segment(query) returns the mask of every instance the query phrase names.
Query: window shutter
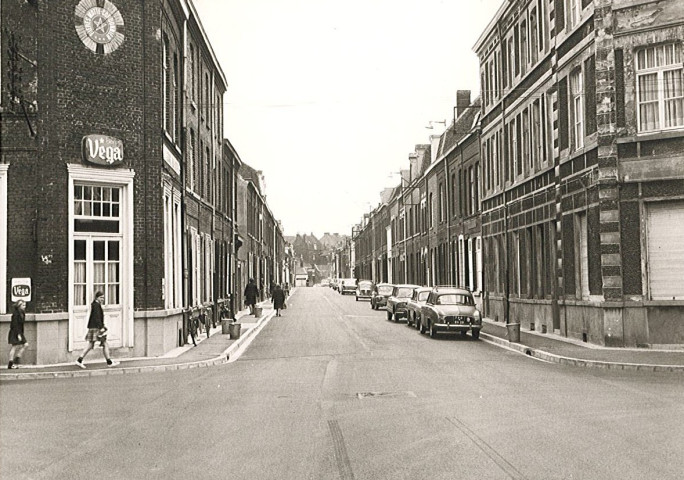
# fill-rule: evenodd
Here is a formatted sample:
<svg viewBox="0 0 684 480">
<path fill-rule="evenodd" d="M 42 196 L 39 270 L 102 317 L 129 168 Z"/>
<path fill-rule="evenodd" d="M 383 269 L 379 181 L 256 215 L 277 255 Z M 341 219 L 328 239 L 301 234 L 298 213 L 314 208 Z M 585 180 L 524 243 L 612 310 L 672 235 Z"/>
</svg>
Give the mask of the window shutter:
<svg viewBox="0 0 684 480">
<path fill-rule="evenodd" d="M 568 81 L 566 76 L 558 82 L 558 94 L 559 122 L 558 126 L 559 130 L 559 146 L 561 150 L 568 148 L 569 144 L 568 119 Z"/>
<path fill-rule="evenodd" d="M 623 54 L 623 49 L 617 49 L 614 51 L 615 71 L 615 90 L 616 112 L 616 122 L 618 127 L 625 127 L 625 98 L 624 77 Z"/>
<path fill-rule="evenodd" d="M 585 116 L 586 134 L 589 135 L 597 131 L 596 112 L 596 94 L 595 71 L 595 57 L 592 56 L 585 61 L 584 75 L 585 103 Z"/>
</svg>

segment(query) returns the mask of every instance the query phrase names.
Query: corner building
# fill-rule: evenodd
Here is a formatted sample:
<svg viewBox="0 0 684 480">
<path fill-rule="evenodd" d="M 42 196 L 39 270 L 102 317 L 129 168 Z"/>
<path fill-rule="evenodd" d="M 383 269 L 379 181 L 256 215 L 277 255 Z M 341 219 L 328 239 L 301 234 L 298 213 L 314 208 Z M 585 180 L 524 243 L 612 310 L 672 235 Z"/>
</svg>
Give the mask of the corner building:
<svg viewBox="0 0 684 480">
<path fill-rule="evenodd" d="M 684 238 L 684 117 L 683 69 L 684 5 L 681 1 L 575 0 L 519 0 L 504 3 L 474 47 L 480 61 L 482 96 L 482 223 L 486 263 L 487 315 L 607 346 L 668 346 L 684 344 L 684 250 L 680 247 Z"/>
<path fill-rule="evenodd" d="M 0 313 L 10 313 L 12 278 L 31 278 L 32 297 L 27 310 L 27 336 L 31 345 L 25 361 L 43 363 L 70 361 L 84 345 L 88 310 L 96 289 L 105 292 L 105 320 L 110 344 L 118 357 L 159 355 L 183 343 L 183 307 L 201 291 L 205 302 L 217 300 L 213 281 L 218 266 L 212 251 L 201 264 L 208 270 L 189 273 L 186 285 L 183 280 L 191 244 L 202 248 L 190 233 L 210 230 L 202 211 L 223 206 L 217 184 L 222 154 L 221 100 L 226 84 L 191 3 L 183 1 L 142 2 L 131 0 L 30 1 L 4 0 L 0 5 L 3 94 L 0 107 L 2 143 L 0 147 Z M 6 335 L 10 315 L 0 316 L 0 334 Z M 192 129 L 202 130 L 194 140 L 185 133 Z M 187 207 L 190 196 L 199 207 Z M 207 248 L 213 248 L 213 239 L 204 242 Z"/>
</svg>

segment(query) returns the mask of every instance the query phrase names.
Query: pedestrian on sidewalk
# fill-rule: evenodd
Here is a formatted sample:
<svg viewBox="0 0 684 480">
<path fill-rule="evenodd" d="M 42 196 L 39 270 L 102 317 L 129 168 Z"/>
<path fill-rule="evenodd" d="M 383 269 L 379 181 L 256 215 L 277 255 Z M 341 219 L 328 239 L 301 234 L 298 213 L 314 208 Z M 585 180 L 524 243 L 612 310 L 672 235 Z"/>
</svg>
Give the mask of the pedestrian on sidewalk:
<svg viewBox="0 0 684 480">
<path fill-rule="evenodd" d="M 281 316 L 280 311 L 282 309 L 285 302 L 285 294 L 279 284 L 275 284 L 272 293 L 272 300 L 274 308 L 276 311 L 276 316 Z"/>
<path fill-rule="evenodd" d="M 28 345 L 24 333 L 25 312 L 26 302 L 23 300 L 17 300 L 14 305 L 15 309 L 12 315 L 8 337 L 8 342 L 11 346 L 9 356 L 8 369 L 17 369 L 22 355 Z"/>
<path fill-rule="evenodd" d="M 257 298 L 259 295 L 259 290 L 255 282 L 254 278 L 250 278 L 244 292 L 245 299 L 245 303 L 250 309 L 250 314 L 254 314 L 254 307 L 256 303 Z"/>
<path fill-rule="evenodd" d="M 88 331 L 85 340 L 89 342 L 77 360 L 76 365 L 83 369 L 87 367 L 83 364 L 83 360 L 90 350 L 94 349 L 96 341 L 100 341 L 108 367 L 114 367 L 120 363 L 111 359 L 109 348 L 107 341 L 107 329 L 104 323 L 104 315 L 102 307 L 105 300 L 103 291 L 96 291 L 94 300 L 91 305 L 88 326 Z"/>
<path fill-rule="evenodd" d="M 203 307 L 201 311 L 200 318 L 200 324 L 203 324 L 205 329 L 207 338 L 209 338 L 212 324 L 212 318 L 213 316 L 210 309 L 208 313 L 206 308 Z"/>
</svg>

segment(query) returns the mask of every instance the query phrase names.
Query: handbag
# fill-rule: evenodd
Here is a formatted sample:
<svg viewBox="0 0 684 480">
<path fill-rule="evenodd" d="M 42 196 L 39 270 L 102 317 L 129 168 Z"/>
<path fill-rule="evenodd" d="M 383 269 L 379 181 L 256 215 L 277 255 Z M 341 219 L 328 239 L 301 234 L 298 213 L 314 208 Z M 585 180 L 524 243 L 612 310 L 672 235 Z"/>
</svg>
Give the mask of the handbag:
<svg viewBox="0 0 684 480">
<path fill-rule="evenodd" d="M 287 305 L 288 304 L 284 303 L 283 302 L 282 309 L 287 309 Z"/>
</svg>

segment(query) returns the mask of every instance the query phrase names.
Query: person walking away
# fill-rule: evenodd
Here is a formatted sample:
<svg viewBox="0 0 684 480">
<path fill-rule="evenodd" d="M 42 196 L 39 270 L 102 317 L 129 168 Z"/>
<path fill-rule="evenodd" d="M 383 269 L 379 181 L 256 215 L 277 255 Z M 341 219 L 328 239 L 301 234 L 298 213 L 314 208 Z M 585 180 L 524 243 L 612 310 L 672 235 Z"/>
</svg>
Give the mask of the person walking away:
<svg viewBox="0 0 684 480">
<path fill-rule="evenodd" d="M 28 345 L 24 333 L 25 312 L 26 302 L 23 300 L 17 300 L 14 305 L 15 309 L 12 315 L 8 337 L 8 342 L 11 346 L 9 356 L 8 369 L 17 369 L 22 355 Z"/>
<path fill-rule="evenodd" d="M 254 307 L 256 303 L 257 298 L 259 294 L 259 290 L 253 278 L 250 278 L 248 283 L 244 290 L 245 303 L 250 309 L 250 314 L 254 314 Z"/>
<path fill-rule="evenodd" d="M 109 348 L 107 341 L 107 329 L 104 323 L 104 315 L 102 305 L 104 302 L 104 293 L 101 291 L 97 291 L 91 306 L 88 324 L 88 331 L 85 338 L 88 344 L 76 361 L 76 365 L 83 369 L 87 367 L 83 364 L 83 360 L 90 350 L 95 347 L 95 344 L 99 339 L 108 367 L 113 367 L 119 365 L 119 362 L 111 359 Z"/>
<path fill-rule="evenodd" d="M 279 284 L 275 284 L 272 294 L 272 300 L 274 308 L 276 311 L 276 316 L 281 316 L 280 311 L 282 309 L 285 302 L 285 294 Z"/>
<path fill-rule="evenodd" d="M 210 310 L 209 313 L 208 313 L 206 308 L 202 308 L 200 316 L 200 323 L 203 324 L 205 329 L 207 338 L 209 338 L 211 334 L 210 334 L 212 323 L 211 317 L 213 317 L 213 316 Z"/>
</svg>

